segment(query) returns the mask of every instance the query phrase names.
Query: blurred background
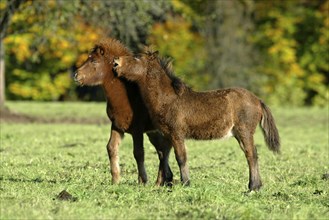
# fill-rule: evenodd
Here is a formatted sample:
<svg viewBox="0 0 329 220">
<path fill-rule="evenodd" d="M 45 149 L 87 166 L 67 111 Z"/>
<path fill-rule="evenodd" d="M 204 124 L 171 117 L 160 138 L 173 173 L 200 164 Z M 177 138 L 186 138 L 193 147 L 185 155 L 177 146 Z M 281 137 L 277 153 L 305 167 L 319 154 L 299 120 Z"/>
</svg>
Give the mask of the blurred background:
<svg viewBox="0 0 329 220">
<path fill-rule="evenodd" d="M 194 89 L 201 90 L 237 86 L 246 88 L 254 92 L 270 105 L 285 106 L 328 106 L 329 58 L 329 0 L 155 0 L 0 0 L 1 63 L 0 74 L 0 98 L 1 106 L 5 105 L 6 100 L 71 101 L 79 100 L 90 101 L 104 101 L 102 89 L 97 87 L 77 87 L 72 78 L 73 72 L 87 57 L 88 52 L 98 40 L 104 37 L 110 37 L 118 39 L 137 54 L 145 45 L 152 45 L 164 56 L 172 56 L 175 73 Z"/>
</svg>

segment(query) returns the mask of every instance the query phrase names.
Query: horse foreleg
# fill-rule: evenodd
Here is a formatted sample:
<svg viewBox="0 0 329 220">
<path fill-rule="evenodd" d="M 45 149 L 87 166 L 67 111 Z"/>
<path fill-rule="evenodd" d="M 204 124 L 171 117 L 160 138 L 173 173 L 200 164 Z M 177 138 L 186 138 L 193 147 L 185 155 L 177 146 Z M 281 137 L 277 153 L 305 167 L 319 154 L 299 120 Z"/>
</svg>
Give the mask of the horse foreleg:
<svg viewBox="0 0 329 220">
<path fill-rule="evenodd" d="M 142 132 L 138 132 L 135 134 L 133 134 L 133 144 L 134 148 L 133 153 L 134 153 L 134 157 L 136 161 L 138 169 L 138 182 L 141 183 L 147 183 L 147 176 L 144 164 L 144 155 L 143 138 L 143 134 Z"/>
<path fill-rule="evenodd" d="M 164 184 L 172 185 L 173 175 L 169 165 L 169 156 L 171 148 L 171 142 L 166 138 L 158 132 L 151 132 L 146 134 L 148 135 L 150 141 L 154 146 L 156 149 L 159 159 L 159 166 L 158 175 L 156 183 L 156 185 L 161 186 L 166 185 Z"/>
<path fill-rule="evenodd" d="M 248 136 L 250 137 L 242 137 L 237 138 L 241 148 L 244 152 L 248 163 L 249 169 L 249 184 L 248 186 L 250 191 L 256 191 L 260 189 L 262 185 L 261 178 L 260 178 L 258 162 L 257 150 L 255 146 L 254 147 L 254 143 L 252 135 Z"/>
<path fill-rule="evenodd" d="M 120 179 L 120 175 L 119 158 L 119 146 L 121 142 L 123 135 L 123 133 L 118 131 L 112 127 L 111 130 L 110 138 L 107 145 L 107 150 L 110 162 L 110 170 L 112 177 L 112 183 L 114 184 L 119 183 Z"/>
<path fill-rule="evenodd" d="M 178 164 L 180 171 L 181 180 L 182 184 L 186 186 L 190 185 L 189 170 L 187 162 L 187 156 L 185 144 L 183 139 L 178 139 L 174 138 L 173 137 L 172 142 L 174 148 L 176 160 Z"/>
</svg>

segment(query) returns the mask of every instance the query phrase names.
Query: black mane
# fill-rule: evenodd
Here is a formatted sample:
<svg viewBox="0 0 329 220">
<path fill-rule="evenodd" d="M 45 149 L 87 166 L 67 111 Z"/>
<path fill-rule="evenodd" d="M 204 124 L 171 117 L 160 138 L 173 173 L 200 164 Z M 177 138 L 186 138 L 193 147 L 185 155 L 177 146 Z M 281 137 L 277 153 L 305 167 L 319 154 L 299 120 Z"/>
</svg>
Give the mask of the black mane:
<svg viewBox="0 0 329 220">
<path fill-rule="evenodd" d="M 171 79 L 172 83 L 173 84 L 171 84 L 174 89 L 176 94 L 179 95 L 181 95 L 184 90 L 189 87 L 181 80 L 181 79 L 174 75 L 173 69 L 172 66 L 172 59 L 167 57 L 165 58 L 161 58 L 159 57 L 158 59 L 160 64 L 162 68 L 165 72 L 167 76 Z"/>
<path fill-rule="evenodd" d="M 181 95 L 185 90 L 190 90 L 190 87 L 185 84 L 181 79 L 174 75 L 174 73 L 172 65 L 172 59 L 168 57 L 160 57 L 158 54 L 158 52 L 153 50 L 154 49 L 147 48 L 144 53 L 145 54 L 149 57 L 153 58 L 151 57 L 157 58 L 157 60 L 162 68 L 166 74 L 171 80 L 172 82 L 171 84 L 174 89 L 174 90 L 177 95 Z"/>
</svg>

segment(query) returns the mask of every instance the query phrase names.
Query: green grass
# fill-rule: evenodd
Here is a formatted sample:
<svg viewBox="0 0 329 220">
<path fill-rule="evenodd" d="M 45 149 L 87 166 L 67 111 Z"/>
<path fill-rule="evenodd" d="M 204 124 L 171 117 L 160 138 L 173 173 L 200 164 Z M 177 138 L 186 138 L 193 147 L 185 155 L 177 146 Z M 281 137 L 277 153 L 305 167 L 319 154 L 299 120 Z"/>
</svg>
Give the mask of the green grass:
<svg viewBox="0 0 329 220">
<path fill-rule="evenodd" d="M 126 135 L 120 149 L 120 164 L 122 171 L 122 182 L 118 185 L 111 185 L 108 167 L 108 159 L 105 147 L 109 136 L 110 124 L 43 124 L 1 123 L 0 170 L 0 193 L 1 219 L 329 219 L 329 180 L 322 179 L 323 174 L 329 173 L 329 162 L 328 113 L 327 109 L 308 108 L 284 109 L 273 108 L 273 113 L 277 122 L 282 141 L 282 154 L 278 156 L 272 154 L 265 145 L 260 130 L 256 132 L 255 141 L 258 149 L 261 174 L 264 186 L 260 191 L 247 194 L 248 172 L 246 160 L 236 141 L 232 139 L 225 141 L 187 141 L 190 171 L 192 185 L 184 188 L 177 183 L 171 188 L 153 186 L 157 175 L 158 160 L 154 149 L 145 137 L 145 159 L 149 180 L 149 184 L 142 186 L 137 184 L 137 173 L 132 151 L 132 141 L 130 135 Z M 10 102 L 9 107 L 17 112 L 37 116 L 70 118 L 105 117 L 105 103 L 44 103 Z M 74 201 L 64 201 L 57 199 L 57 195 L 64 189 L 78 199 Z M 179 179 L 178 168 L 172 152 L 170 160 L 175 180 Z"/>
</svg>

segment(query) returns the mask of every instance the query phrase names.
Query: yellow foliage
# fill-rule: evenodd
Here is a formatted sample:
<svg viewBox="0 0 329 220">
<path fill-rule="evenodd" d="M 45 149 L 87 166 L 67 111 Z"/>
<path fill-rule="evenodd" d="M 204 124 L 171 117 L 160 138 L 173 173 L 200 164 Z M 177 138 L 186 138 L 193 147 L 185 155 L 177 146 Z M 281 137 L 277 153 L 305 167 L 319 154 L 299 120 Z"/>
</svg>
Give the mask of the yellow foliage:
<svg viewBox="0 0 329 220">
<path fill-rule="evenodd" d="M 0 10 L 4 10 L 6 7 L 7 6 L 5 1 L 0 1 Z"/>
<path fill-rule="evenodd" d="M 278 53 L 279 49 L 280 48 L 276 45 L 273 45 L 267 49 L 269 54 L 274 55 Z"/>
<path fill-rule="evenodd" d="M 181 15 L 185 18 L 197 17 L 198 15 L 192 8 L 184 4 L 182 1 L 178 0 L 171 0 L 171 4 L 172 3 L 174 9 L 178 11 L 178 13 L 183 14 Z"/>
<path fill-rule="evenodd" d="M 294 75 L 298 77 L 300 77 L 304 76 L 304 71 L 300 66 L 300 65 L 296 63 L 292 63 L 290 66 L 290 68 L 289 72 L 290 72 Z"/>
<path fill-rule="evenodd" d="M 324 78 L 324 76 L 320 74 L 313 74 L 308 77 L 308 81 L 311 83 L 320 84 L 323 82 Z"/>
<path fill-rule="evenodd" d="M 14 83 L 13 83 L 9 85 L 9 89 L 12 93 L 17 94 L 18 94 L 24 98 L 27 98 L 33 96 L 33 94 L 35 94 L 36 90 L 30 87 L 24 86 L 23 87 L 20 83 L 16 82 Z"/>
<path fill-rule="evenodd" d="M 73 64 L 76 58 L 76 55 L 71 53 L 68 53 L 64 54 L 61 58 L 61 62 L 62 60 L 63 65 L 68 66 Z"/>
<path fill-rule="evenodd" d="M 68 41 L 66 40 L 62 40 L 59 45 L 59 47 L 61 50 L 65 50 L 70 48 L 70 45 Z"/>
<path fill-rule="evenodd" d="M 51 8 L 55 8 L 57 3 L 56 4 L 56 0 L 47 0 L 48 6 Z"/>
<path fill-rule="evenodd" d="M 282 62 L 289 64 L 296 62 L 295 50 L 292 48 L 287 47 L 283 47 L 282 50 L 282 54 L 281 56 Z"/>
<path fill-rule="evenodd" d="M 70 76 L 68 72 L 63 72 L 65 73 L 59 73 L 56 77 L 54 81 L 54 85 L 57 90 L 59 90 L 58 93 L 61 94 L 65 92 L 66 90 L 70 85 L 71 84 L 71 80 Z"/>
<path fill-rule="evenodd" d="M 265 35 L 270 38 L 274 41 L 280 40 L 282 37 L 284 33 L 282 29 L 269 29 L 265 31 Z"/>
<path fill-rule="evenodd" d="M 19 62 L 22 62 L 31 57 L 32 53 L 29 47 L 30 45 L 30 41 L 31 41 L 33 37 L 32 34 L 24 34 L 20 35 L 10 35 L 8 36 L 4 39 L 4 43 L 10 45 L 10 49 L 12 53 L 16 54 L 16 57 Z"/>
<path fill-rule="evenodd" d="M 9 93 L 24 99 L 43 100 L 55 100 L 67 92 L 72 85 L 69 70 L 86 55 L 80 55 L 89 51 L 102 34 L 102 30 L 96 28 L 84 22 L 80 17 L 75 17 L 70 28 L 62 28 L 66 26 L 60 22 L 66 22 L 59 20 L 56 28 L 39 25 L 47 19 L 42 13 L 35 13 L 35 7 L 29 6 L 34 2 L 28 1 L 21 6 L 31 8 L 31 10 L 25 10 L 19 11 L 13 15 L 11 28 L 19 27 L 24 25 L 25 29 L 24 33 L 8 34 L 4 40 L 7 54 L 16 60 L 16 64 L 11 63 L 7 66 L 12 74 L 9 78 L 13 78 L 15 82 L 11 82 L 8 86 Z M 40 4 L 45 4 L 46 10 L 52 10 L 57 7 L 58 1 L 53 0 L 41 1 Z M 29 71 L 25 69 L 26 63 L 31 67 Z M 9 33 L 16 31 L 9 29 Z"/>
<path fill-rule="evenodd" d="M 154 45 L 158 48 L 162 55 L 172 57 L 173 59 L 176 74 L 181 77 L 188 82 L 188 84 L 195 88 L 200 89 L 205 85 L 207 78 L 205 74 L 201 74 L 203 71 L 204 66 L 204 62 L 206 54 L 203 45 L 203 38 L 196 33 L 191 31 L 191 23 L 181 18 L 175 17 L 177 18 L 172 18 L 163 23 L 158 23 L 153 26 L 151 33 L 148 40 L 150 45 Z"/>
</svg>

